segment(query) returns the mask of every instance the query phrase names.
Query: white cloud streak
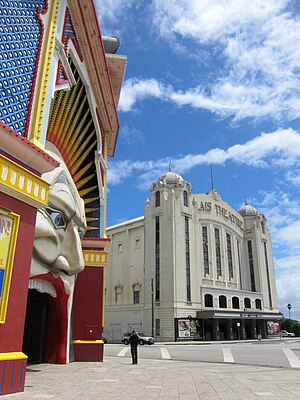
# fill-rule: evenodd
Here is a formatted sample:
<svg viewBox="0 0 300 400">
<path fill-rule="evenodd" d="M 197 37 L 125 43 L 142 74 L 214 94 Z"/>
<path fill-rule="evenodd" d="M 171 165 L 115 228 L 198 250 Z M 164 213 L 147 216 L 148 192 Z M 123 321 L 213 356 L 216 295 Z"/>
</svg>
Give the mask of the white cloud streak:
<svg viewBox="0 0 300 400">
<path fill-rule="evenodd" d="M 229 117 L 236 121 L 240 121 L 246 118 L 260 119 L 269 117 L 275 120 L 291 120 L 300 117 L 300 52 L 298 43 L 300 43 L 300 16 L 286 11 L 286 7 L 292 2 L 288 0 L 271 0 L 267 2 L 242 0 L 238 1 L 234 0 L 203 0 L 199 1 L 185 0 L 153 0 L 152 5 L 153 26 L 163 38 L 170 41 L 171 48 L 180 48 L 179 56 L 193 52 L 193 59 L 198 55 L 200 59 L 205 51 L 211 53 L 210 78 L 201 78 L 201 84 L 191 87 L 175 88 L 158 80 L 141 78 L 130 79 L 125 82 L 121 99 L 120 111 L 128 112 L 135 108 L 135 104 L 149 98 L 153 98 L 171 102 L 179 106 L 188 106 L 198 109 L 205 109 L 224 118 Z M 187 39 L 195 43 L 194 49 L 184 47 Z M 124 12 L 129 10 L 133 3 L 129 2 Z"/>
<path fill-rule="evenodd" d="M 278 168 L 285 168 L 292 165 L 299 166 L 300 160 L 300 134 L 291 128 L 276 131 L 268 134 L 264 133 L 257 137 L 243 144 L 234 145 L 225 150 L 218 148 L 212 149 L 203 154 L 189 154 L 179 158 L 172 158 L 174 170 L 180 174 L 184 173 L 200 165 L 207 164 L 224 164 L 229 161 L 254 167 L 262 168 L 267 168 L 271 165 Z M 167 170 L 169 162 L 171 158 L 167 157 L 163 159 L 152 161 L 132 161 L 128 160 L 124 161 L 111 162 L 108 174 L 108 181 L 110 185 L 118 184 L 129 178 L 134 174 L 139 174 L 138 179 L 141 188 L 148 189 L 152 178 L 156 179 L 159 175 Z M 294 176 L 294 183 L 299 182 Z"/>
<path fill-rule="evenodd" d="M 125 112 L 129 111 L 133 109 L 135 103 L 138 101 L 144 100 L 151 97 L 158 98 L 162 100 L 167 97 L 166 96 L 168 89 L 166 86 L 154 79 L 141 79 L 134 78 L 126 80 L 124 84 L 121 93 L 119 103 L 119 110 Z"/>
</svg>

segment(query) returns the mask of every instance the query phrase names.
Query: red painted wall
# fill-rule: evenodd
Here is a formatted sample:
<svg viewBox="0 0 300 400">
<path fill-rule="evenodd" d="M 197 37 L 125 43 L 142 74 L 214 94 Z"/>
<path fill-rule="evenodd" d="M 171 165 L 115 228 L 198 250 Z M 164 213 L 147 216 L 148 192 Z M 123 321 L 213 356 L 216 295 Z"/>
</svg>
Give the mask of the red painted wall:
<svg viewBox="0 0 300 400">
<path fill-rule="evenodd" d="M 36 216 L 36 209 L 3 193 L 0 193 L 0 206 L 20 215 L 20 221 L 15 254 L 12 275 L 8 305 L 6 316 L 6 322 L 0 325 L 0 353 L 5 352 L 9 352 L 22 351 L 23 335 L 26 311 L 29 278 L 34 236 Z"/>
<path fill-rule="evenodd" d="M 78 275 L 75 287 L 73 303 L 73 340 L 95 340 L 101 338 L 102 326 L 103 290 L 103 267 L 85 267 L 85 269 L 80 273 Z"/>
</svg>

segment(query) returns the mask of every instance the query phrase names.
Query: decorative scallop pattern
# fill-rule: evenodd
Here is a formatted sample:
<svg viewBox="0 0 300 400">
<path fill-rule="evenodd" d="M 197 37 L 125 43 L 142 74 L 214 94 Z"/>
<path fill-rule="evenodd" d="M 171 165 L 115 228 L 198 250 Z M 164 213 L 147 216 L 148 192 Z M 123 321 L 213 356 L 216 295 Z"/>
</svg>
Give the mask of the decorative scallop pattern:
<svg viewBox="0 0 300 400">
<path fill-rule="evenodd" d="M 64 44 L 64 47 L 66 55 L 68 56 L 68 43 L 70 39 L 73 43 L 76 49 L 80 59 L 83 60 L 79 44 L 77 37 L 71 17 L 68 7 L 66 10 L 64 25 L 61 42 Z M 67 75 L 65 72 L 61 62 L 59 62 L 57 81 L 56 83 L 59 84 L 67 81 L 68 79 Z"/>
<path fill-rule="evenodd" d="M 38 0 L 16 1 L 12 1 L 0 0 L 0 119 L 7 125 L 11 127 L 17 132 L 24 136 L 26 119 L 28 109 L 37 53 L 38 49 L 41 27 L 37 15 L 38 8 L 43 9 L 45 1 Z"/>
<path fill-rule="evenodd" d="M 66 15 L 65 24 L 63 35 L 63 42 L 65 46 L 66 53 L 68 54 L 67 47 L 68 40 L 70 39 L 72 40 L 81 60 L 82 60 L 82 57 L 79 44 L 74 27 L 70 14 L 69 10 L 67 9 Z"/>
</svg>

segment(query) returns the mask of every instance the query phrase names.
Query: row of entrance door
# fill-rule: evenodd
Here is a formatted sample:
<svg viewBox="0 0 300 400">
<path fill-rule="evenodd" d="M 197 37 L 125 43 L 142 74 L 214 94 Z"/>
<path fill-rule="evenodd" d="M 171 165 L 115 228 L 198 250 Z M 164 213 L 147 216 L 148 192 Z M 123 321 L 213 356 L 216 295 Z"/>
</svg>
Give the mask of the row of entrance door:
<svg viewBox="0 0 300 400">
<path fill-rule="evenodd" d="M 254 319 L 203 319 L 199 321 L 202 328 L 202 334 L 203 340 L 209 341 L 210 340 L 236 340 L 257 339 L 259 335 L 263 338 L 267 337 L 266 323 L 264 320 Z"/>
</svg>

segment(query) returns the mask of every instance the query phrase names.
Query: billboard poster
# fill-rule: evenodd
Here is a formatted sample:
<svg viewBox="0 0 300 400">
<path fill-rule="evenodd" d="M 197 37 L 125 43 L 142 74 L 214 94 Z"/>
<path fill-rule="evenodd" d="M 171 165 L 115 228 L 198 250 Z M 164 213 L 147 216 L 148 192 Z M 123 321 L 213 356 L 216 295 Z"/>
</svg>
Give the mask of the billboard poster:
<svg viewBox="0 0 300 400">
<path fill-rule="evenodd" d="M 267 334 L 270 335 L 279 335 L 280 331 L 280 326 L 279 322 L 275 321 L 268 321 L 267 324 Z"/>
<path fill-rule="evenodd" d="M 179 338 L 186 338 L 190 337 L 190 321 L 187 319 L 179 319 L 178 322 L 178 326 Z"/>
<path fill-rule="evenodd" d="M 199 320 L 194 318 L 180 318 L 176 320 L 176 340 L 201 340 L 202 338 L 200 334 L 201 329 L 200 327 Z"/>
<path fill-rule="evenodd" d="M 279 335 L 280 331 L 280 326 L 279 322 L 273 322 L 273 327 L 274 335 Z"/>
<path fill-rule="evenodd" d="M 274 330 L 273 321 L 268 321 L 267 324 L 267 333 L 268 335 L 272 335 L 274 334 Z"/>
</svg>

